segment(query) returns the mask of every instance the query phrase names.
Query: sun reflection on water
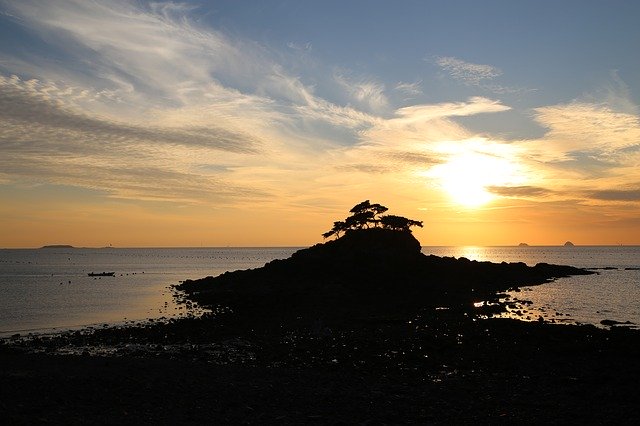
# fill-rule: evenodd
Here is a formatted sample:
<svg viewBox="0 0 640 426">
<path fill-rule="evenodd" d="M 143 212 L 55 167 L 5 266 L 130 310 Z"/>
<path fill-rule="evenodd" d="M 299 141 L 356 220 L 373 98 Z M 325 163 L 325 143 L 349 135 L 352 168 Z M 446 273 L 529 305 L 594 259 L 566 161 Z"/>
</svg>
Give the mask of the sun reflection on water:
<svg viewBox="0 0 640 426">
<path fill-rule="evenodd" d="M 465 246 L 460 248 L 460 253 L 459 257 L 464 257 L 470 260 L 474 260 L 481 261 L 486 259 L 485 248 L 476 246 Z"/>
</svg>

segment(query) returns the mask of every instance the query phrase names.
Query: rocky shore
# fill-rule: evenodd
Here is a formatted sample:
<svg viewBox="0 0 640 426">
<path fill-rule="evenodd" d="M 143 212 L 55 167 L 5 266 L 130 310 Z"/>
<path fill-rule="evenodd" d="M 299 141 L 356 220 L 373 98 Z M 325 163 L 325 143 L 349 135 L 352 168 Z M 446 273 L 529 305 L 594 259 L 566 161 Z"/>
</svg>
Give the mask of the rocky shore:
<svg viewBox="0 0 640 426">
<path fill-rule="evenodd" d="M 521 285 L 541 284 L 551 279 L 590 271 L 555 265 L 498 264 L 421 255 L 418 241 L 409 233 L 371 229 L 299 251 L 290 258 L 253 270 L 232 272 L 179 285 L 189 301 L 210 307 L 213 312 L 202 317 L 125 327 L 75 331 L 59 335 L 15 339 L 0 344 L 0 411 L 9 423 L 277 423 L 281 424 L 384 423 L 460 424 L 481 423 L 567 424 L 586 423 L 637 424 L 640 420 L 639 378 L 640 333 L 614 324 L 611 329 L 485 318 L 490 310 L 502 309 L 500 304 L 477 308 L 475 302 L 496 299 L 499 292 Z"/>
<path fill-rule="evenodd" d="M 278 323 L 287 322 L 290 318 L 305 319 L 310 323 L 328 321 L 343 322 L 382 316 L 409 317 L 420 309 L 442 307 L 460 309 L 484 301 L 496 302 L 498 293 L 520 286 L 541 284 L 553 279 L 570 275 L 593 274 L 593 271 L 567 266 L 541 263 L 531 267 L 523 263 L 501 263 L 481 262 L 422 254 L 419 241 L 410 233 L 374 228 L 351 231 L 341 238 L 298 251 L 288 259 L 272 261 L 263 267 L 251 270 L 228 272 L 219 276 L 186 281 L 178 287 L 192 300 L 203 306 L 231 306 L 242 317 L 256 323 L 275 319 Z M 494 303 L 489 309 L 498 310 L 505 307 Z"/>
</svg>

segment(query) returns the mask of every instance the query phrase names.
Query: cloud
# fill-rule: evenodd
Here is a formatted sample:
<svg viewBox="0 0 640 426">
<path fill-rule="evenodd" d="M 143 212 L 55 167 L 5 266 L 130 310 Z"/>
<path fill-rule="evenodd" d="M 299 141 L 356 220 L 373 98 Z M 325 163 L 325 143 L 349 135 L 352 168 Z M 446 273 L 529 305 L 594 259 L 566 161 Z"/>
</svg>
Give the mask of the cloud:
<svg viewBox="0 0 640 426">
<path fill-rule="evenodd" d="M 597 89 L 592 93 L 585 94 L 581 97 L 580 102 L 588 104 L 605 105 L 612 110 L 623 113 L 634 115 L 638 115 L 640 112 L 638 105 L 634 103 L 632 94 L 630 89 L 626 82 L 622 80 L 617 70 L 611 70 L 609 74 L 609 79 L 605 82 Z"/>
<path fill-rule="evenodd" d="M 285 45 L 289 48 L 296 51 L 306 52 L 312 50 L 312 45 L 309 41 L 303 44 L 301 44 L 293 42 L 289 42 Z"/>
<path fill-rule="evenodd" d="M 511 94 L 516 93 L 520 94 L 535 91 L 535 89 L 531 89 L 505 86 L 490 82 L 503 74 L 502 70 L 496 67 L 490 65 L 470 63 L 454 57 L 436 57 L 434 62 L 438 65 L 454 79 L 467 86 L 477 87 L 489 92 L 497 94 Z"/>
<path fill-rule="evenodd" d="M 502 104 L 501 102 L 482 97 L 470 97 L 467 102 L 451 102 L 435 104 L 424 104 L 401 108 L 396 111 L 397 120 L 404 122 L 424 121 L 457 116 L 468 116 L 483 113 L 489 113 L 506 111 L 511 109 L 510 107 Z"/>
<path fill-rule="evenodd" d="M 190 18 L 195 8 L 183 4 L 165 3 L 138 4 L 134 2 L 116 0 L 106 3 L 72 0 L 41 3 L 27 0 L 9 5 L 20 18 L 20 23 L 47 40 L 53 47 L 68 56 L 67 61 L 79 64 L 51 74 L 51 64 L 43 59 L 31 58 L 30 71 L 46 81 L 81 81 L 96 91 L 109 90 L 117 94 L 119 102 L 106 112 L 113 115 L 133 104 L 136 116 L 151 109 L 180 107 L 198 102 L 215 102 L 217 98 L 250 93 L 260 95 L 261 91 L 272 98 L 297 102 L 304 96 L 300 86 L 291 84 L 295 77 L 289 76 L 274 62 L 272 54 L 263 46 L 247 40 L 231 39 L 215 29 L 201 27 Z M 217 90 L 207 93 L 202 90 L 214 85 L 218 86 Z M 123 115 L 129 117 L 132 111 L 128 110 Z M 232 87 L 240 90 L 223 90 Z M 14 73 L 22 74 L 18 68 Z"/>
<path fill-rule="evenodd" d="M 341 72 L 335 72 L 334 77 L 335 81 L 347 91 L 351 98 L 358 106 L 366 108 L 369 112 L 379 113 L 384 112 L 388 107 L 389 101 L 384 93 L 385 89 L 384 84 L 368 79 L 354 79 Z"/>
<path fill-rule="evenodd" d="M 533 110 L 533 118 L 548 130 L 541 138 L 512 143 L 523 150 L 519 160 L 533 171 L 531 185 L 547 188 L 553 188 L 553 192 L 546 195 L 560 202 L 570 202 L 603 208 L 607 215 L 619 216 L 624 213 L 612 211 L 622 202 L 633 202 L 638 200 L 638 184 L 640 177 L 638 166 L 640 159 L 640 116 L 636 113 L 637 107 L 629 98 L 625 90 L 612 91 L 608 89 L 598 94 L 583 96 L 580 100 L 554 105 L 539 107 Z M 624 82 L 618 81 L 615 86 L 625 89 Z"/>
<path fill-rule="evenodd" d="M 232 155 L 251 155 L 258 152 L 260 141 L 249 135 L 211 126 L 174 127 L 125 124 L 102 117 L 90 116 L 76 110 L 75 101 L 96 98 L 100 95 L 83 90 L 47 84 L 34 80 L 24 81 L 15 76 L 8 78 L 0 76 L 0 167 L 4 184 L 15 182 L 51 183 L 105 190 L 111 197 L 196 203 L 227 200 L 242 196 L 251 197 L 265 197 L 265 192 L 240 183 L 235 184 L 207 173 L 198 173 L 190 170 L 191 157 L 200 153 L 200 159 L 222 157 L 221 153 Z"/>
<path fill-rule="evenodd" d="M 342 161 L 350 165 L 357 164 L 359 171 L 384 175 L 388 175 L 390 179 L 401 179 L 407 182 L 415 181 L 415 185 L 424 185 L 433 180 L 429 171 L 442 165 L 455 156 L 468 152 L 475 152 L 489 156 L 493 155 L 508 158 L 517 148 L 478 138 L 454 121 L 452 117 L 503 111 L 510 108 L 499 102 L 484 98 L 475 97 L 465 102 L 448 102 L 430 105 L 426 104 L 397 109 L 391 118 L 380 120 L 361 133 L 361 143 L 346 151 L 342 151 Z"/>
<path fill-rule="evenodd" d="M 373 153 L 377 156 L 384 157 L 386 161 L 401 162 L 395 166 L 413 169 L 418 166 L 425 168 L 441 162 L 448 155 L 440 150 L 442 143 L 453 145 L 455 141 L 463 141 L 472 138 L 473 134 L 453 120 L 454 117 L 496 112 L 508 110 L 510 108 L 497 101 L 479 97 L 473 97 L 464 102 L 447 102 L 435 104 L 423 104 L 400 108 L 396 110 L 391 118 L 376 121 L 367 129 L 361 132 L 361 144 L 354 150 L 369 156 Z"/>
<path fill-rule="evenodd" d="M 417 152 L 410 152 L 408 151 L 404 152 L 401 151 L 397 152 L 387 152 L 382 155 L 383 157 L 392 161 L 407 164 L 426 167 L 432 165 L 441 163 L 443 160 L 434 154 L 429 154 Z"/>
<path fill-rule="evenodd" d="M 608 189 L 604 190 L 598 190 L 585 193 L 590 198 L 608 201 L 623 201 L 640 202 L 640 189 Z"/>
<path fill-rule="evenodd" d="M 343 139 L 357 140 L 359 131 L 372 125 L 379 119 L 353 107 L 337 105 L 316 95 L 313 87 L 303 83 L 300 77 L 287 72 L 268 49 L 250 41 L 229 38 L 212 29 L 199 27 L 188 16 L 194 9 L 180 4 L 152 4 L 147 6 L 125 1 L 98 3 L 69 0 L 43 4 L 29 1 L 9 4 L 21 24 L 67 55 L 70 66 L 51 72 L 50 63 L 32 57 L 30 62 L 6 58 L 16 74 L 38 75 L 38 79 L 24 80 L 18 77 L 1 77 L 0 86 L 0 135 L 3 163 L 1 181 L 6 182 L 48 182 L 101 188 L 112 194 L 143 199 L 214 200 L 234 194 L 265 195 L 283 192 L 277 185 L 291 184 L 291 165 L 309 170 L 324 149 L 341 145 Z M 360 98 L 376 108 L 385 101 L 372 85 L 369 89 L 363 82 Z M 135 171 L 139 169 L 149 172 L 149 180 L 143 184 Z M 200 193 L 188 181 L 200 185 Z M 338 131 L 340 139 L 330 137 Z"/>
<path fill-rule="evenodd" d="M 340 172 L 350 172 L 354 171 L 363 173 L 374 174 L 381 174 L 404 173 L 408 170 L 424 170 L 443 161 L 441 157 L 432 152 L 420 152 L 420 148 L 414 147 L 415 151 L 408 150 L 404 151 L 395 150 L 385 147 L 360 146 L 348 153 L 342 163 L 336 166 L 335 169 Z M 360 159 L 361 163 L 352 162 L 354 158 Z"/>
<path fill-rule="evenodd" d="M 289 139 L 305 138 L 309 132 L 325 132 L 321 139 L 333 134 L 331 127 L 351 126 L 357 131 L 373 118 L 359 108 L 377 112 L 387 106 L 382 86 L 372 81 L 353 82 L 351 93 L 355 106 L 338 105 L 318 96 L 312 85 L 306 84 L 299 75 L 294 75 L 281 64 L 295 60 L 296 55 L 283 59 L 287 52 L 274 52 L 264 46 L 249 40 L 229 37 L 215 29 L 201 27 L 191 18 L 197 9 L 183 4 L 163 3 L 141 4 L 125 1 L 98 3 L 74 0 L 51 2 L 44 7 L 39 2 L 26 1 L 10 5 L 24 24 L 67 53 L 71 61 L 86 67 L 70 67 L 51 76 L 51 64 L 33 58 L 28 73 L 39 75 L 42 81 L 73 81 L 77 87 L 97 93 L 103 93 L 103 99 L 79 103 L 84 111 L 120 118 L 124 122 L 136 121 L 152 125 L 166 122 L 217 127 L 223 122 L 232 127 L 233 132 L 259 134 L 295 131 L 298 135 Z M 25 64 L 16 62 L 15 74 L 21 74 Z M 308 121 L 323 122 L 309 129 Z"/>
<path fill-rule="evenodd" d="M 487 187 L 487 190 L 494 194 L 499 195 L 504 197 L 525 198 L 533 197 L 534 198 L 547 196 L 553 192 L 548 189 L 534 186 L 528 186 L 491 186 Z"/>
<path fill-rule="evenodd" d="M 451 77 L 467 85 L 479 86 L 482 80 L 491 80 L 503 74 L 502 71 L 495 67 L 488 65 L 469 63 L 454 57 L 437 57 L 436 62 L 442 69 L 448 72 Z"/>
<path fill-rule="evenodd" d="M 546 149 L 551 151 L 560 157 L 564 157 L 566 153 L 574 151 L 585 151 L 602 154 L 612 154 L 619 150 L 640 145 L 640 121 L 638 115 L 617 111 L 605 104 L 597 104 L 574 101 L 568 104 L 541 107 L 534 109 L 534 117 L 537 122 L 549 129 L 544 138 Z"/>
<path fill-rule="evenodd" d="M 417 81 L 412 83 L 404 82 L 400 82 L 396 84 L 395 89 L 408 97 L 405 100 L 413 99 L 415 97 L 423 94 L 422 81 Z"/>
<path fill-rule="evenodd" d="M 73 101 L 69 106 L 65 105 L 67 98 L 74 99 L 73 93 L 79 93 L 78 98 L 95 97 L 86 90 L 81 91 L 71 88 L 62 89 L 52 84 L 43 84 L 36 80 L 24 81 L 15 76 L 8 78 L 0 76 L 0 110 L 3 114 L 0 118 L 0 138 L 7 141 L 10 133 L 15 140 L 38 139 L 38 133 L 43 134 L 43 141 L 48 145 L 61 144 L 60 140 L 46 140 L 45 133 L 55 132 L 78 136 L 83 140 L 82 152 L 87 152 L 93 148 L 101 150 L 113 148 L 124 144 L 141 143 L 165 143 L 192 146 L 197 145 L 209 148 L 241 153 L 255 153 L 259 143 L 258 138 L 216 127 L 189 127 L 181 128 L 141 126 L 119 123 L 108 119 L 93 117 L 73 110 Z M 68 142 L 66 146 L 73 144 Z"/>
<path fill-rule="evenodd" d="M 373 164 L 346 164 L 344 165 L 338 165 L 335 169 L 340 172 L 352 172 L 352 171 L 365 173 L 368 174 L 381 174 L 388 173 L 394 170 L 386 166 L 379 165 Z"/>
<path fill-rule="evenodd" d="M 333 71 L 320 76 L 314 62 L 305 62 L 311 54 L 306 47 L 293 43 L 280 52 L 251 41 L 230 37 L 215 29 L 202 27 L 193 17 L 198 10 L 184 4 L 164 3 L 145 4 L 123 1 L 100 3 L 75 0 L 40 3 L 27 0 L 9 5 L 23 26 L 69 57 L 55 69 L 38 57 L 9 62 L 15 75 L 37 75 L 37 79 L 6 77 L 0 83 L 0 138 L 2 142 L 2 181 L 59 183 L 102 189 L 112 196 L 185 202 L 237 203 L 240 198 L 270 200 L 275 205 L 286 200 L 298 200 L 309 192 L 333 193 L 351 197 L 353 189 L 392 187 L 392 179 L 413 179 L 416 172 L 444 162 L 448 156 L 437 147 L 443 141 L 454 144 L 475 136 L 452 118 L 507 110 L 511 107 L 486 97 L 473 97 L 461 102 L 444 102 L 395 108 L 387 98 L 385 85 L 373 77 L 354 76 L 350 71 Z M 422 93 L 421 82 L 399 82 L 391 89 L 409 97 Z M 470 67 L 471 72 L 488 77 L 493 71 Z M 363 171 L 372 178 L 362 183 Z"/>
</svg>

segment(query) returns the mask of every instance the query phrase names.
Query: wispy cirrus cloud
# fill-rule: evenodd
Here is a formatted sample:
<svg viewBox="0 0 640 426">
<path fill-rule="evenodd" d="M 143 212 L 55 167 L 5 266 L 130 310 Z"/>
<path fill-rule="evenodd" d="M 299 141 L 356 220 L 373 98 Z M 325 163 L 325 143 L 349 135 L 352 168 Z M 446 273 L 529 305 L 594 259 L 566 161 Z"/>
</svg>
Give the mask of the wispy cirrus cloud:
<svg viewBox="0 0 640 426">
<path fill-rule="evenodd" d="M 490 65 L 470 63 L 454 57 L 436 57 L 435 61 L 444 71 L 448 72 L 451 77 L 467 85 L 479 86 L 482 81 L 491 80 L 503 74 L 499 68 Z"/>
<path fill-rule="evenodd" d="M 328 136 L 333 128 L 355 140 L 358 131 L 377 119 L 351 106 L 336 105 L 316 95 L 313 88 L 283 68 L 265 47 L 245 40 L 231 39 L 212 29 L 199 27 L 190 19 L 191 7 L 179 4 L 141 4 L 125 1 L 99 3 L 70 0 L 43 4 L 27 1 L 8 5 L 22 25 L 68 53 L 70 63 L 83 63 L 84 67 L 71 66 L 51 73 L 49 63 L 33 57 L 29 63 L 9 57 L 3 58 L 15 74 L 38 75 L 38 79 L 3 76 L 0 86 L 0 135 L 5 165 L 2 169 L 4 182 L 31 180 L 93 187 L 97 184 L 109 194 L 147 199 L 155 194 L 173 194 L 180 202 L 186 198 L 175 193 L 189 186 L 184 181 L 190 176 L 202 186 L 202 200 L 219 199 L 214 194 L 230 194 L 229 188 L 235 188 L 239 194 L 274 194 L 280 191 L 273 182 L 285 176 L 293 163 L 304 164 L 322 148 L 335 143 Z M 376 88 L 360 87 L 362 100 L 376 107 Z M 141 186 L 135 173 L 120 173 L 124 169 L 136 170 L 140 167 L 149 172 L 149 182 Z M 84 175 L 73 171 L 95 171 Z M 109 180 L 108 173 L 119 173 Z"/>
<path fill-rule="evenodd" d="M 562 156 L 567 153 L 578 151 L 596 152 L 602 154 L 613 154 L 617 151 L 640 144 L 640 119 L 637 114 L 616 111 L 606 103 L 591 103 L 575 101 L 570 103 L 541 107 L 534 109 L 534 117 L 540 124 L 549 129 L 545 137 L 547 141 L 547 150 Z"/>
<path fill-rule="evenodd" d="M 451 77 L 457 81 L 467 86 L 475 87 L 497 94 L 521 93 L 533 91 L 530 89 L 506 86 L 492 82 L 497 78 L 503 75 L 503 71 L 499 68 L 488 64 L 478 64 L 464 61 L 458 58 L 448 56 L 446 57 L 437 57 L 434 59 L 436 64 Z"/>
<path fill-rule="evenodd" d="M 240 183 L 236 184 L 221 176 L 213 176 L 209 173 L 199 173 L 192 171 L 190 157 L 199 152 L 200 161 L 210 161 L 224 153 L 231 155 L 249 155 L 258 152 L 259 140 L 249 135 L 213 127 L 166 127 L 122 123 L 101 117 L 89 116 L 74 109 L 73 100 L 94 97 L 85 91 L 79 96 L 70 96 L 71 102 L 67 104 L 67 96 L 79 91 L 50 84 L 43 84 L 35 80 L 23 81 L 16 77 L 0 77 L 0 166 L 2 179 L 5 183 L 16 182 L 49 183 L 84 187 L 106 191 L 109 196 L 132 199 L 198 203 L 241 197 L 266 196 L 265 192 Z"/>
<path fill-rule="evenodd" d="M 378 113 L 384 112 L 389 107 L 389 102 L 385 94 L 385 85 L 370 79 L 354 78 L 343 72 L 335 72 L 334 77 L 335 81 L 349 93 L 352 101 L 369 112 Z"/>
<path fill-rule="evenodd" d="M 289 48 L 296 51 L 301 51 L 305 52 L 307 51 L 311 51 L 313 47 L 311 42 L 302 43 L 290 42 L 289 42 L 285 45 Z"/>
<path fill-rule="evenodd" d="M 423 94 L 422 81 L 416 81 L 412 83 L 406 82 L 398 82 L 395 87 L 395 89 L 405 95 L 405 100 L 415 99 L 415 97 Z"/>
<path fill-rule="evenodd" d="M 60 88 L 53 84 L 43 84 L 36 80 L 23 81 L 15 76 L 8 78 L 0 76 L 0 138 L 9 140 L 8 133 L 14 141 L 27 139 L 36 140 L 40 132 L 50 133 L 52 129 L 63 135 L 83 135 L 81 147 L 83 153 L 95 148 L 104 149 L 111 149 L 115 146 L 139 143 L 169 144 L 206 147 L 212 149 L 242 153 L 255 153 L 260 141 L 255 137 L 245 134 L 211 126 L 174 127 L 126 124 L 108 119 L 84 114 L 74 107 L 75 101 L 99 97 L 100 94 L 90 94 L 88 90 L 80 90 L 72 88 Z M 61 140 L 52 139 L 43 135 L 41 140 L 51 146 L 55 145 L 72 146 L 77 138 L 61 136 Z"/>
<path fill-rule="evenodd" d="M 445 117 L 466 116 L 484 113 L 488 113 L 506 111 L 512 109 L 498 101 L 482 97 L 471 97 L 465 102 L 450 102 L 435 104 L 417 105 L 401 108 L 396 111 L 397 118 L 393 120 L 409 122 L 431 120 Z"/>
</svg>

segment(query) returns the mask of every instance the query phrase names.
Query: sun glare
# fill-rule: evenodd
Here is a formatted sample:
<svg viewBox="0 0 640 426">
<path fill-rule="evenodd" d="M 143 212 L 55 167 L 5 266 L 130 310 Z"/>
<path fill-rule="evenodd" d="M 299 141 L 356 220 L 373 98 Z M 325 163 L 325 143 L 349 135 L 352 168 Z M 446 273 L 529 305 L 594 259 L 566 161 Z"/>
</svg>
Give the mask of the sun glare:
<svg viewBox="0 0 640 426">
<path fill-rule="evenodd" d="M 439 185 L 449 196 L 456 203 L 469 208 L 479 207 L 493 200 L 497 197 L 489 191 L 489 187 L 505 185 L 514 182 L 514 167 L 512 163 L 503 158 L 491 155 L 472 151 L 455 154 L 448 162 L 433 168 L 430 175 L 436 178 Z"/>
</svg>

